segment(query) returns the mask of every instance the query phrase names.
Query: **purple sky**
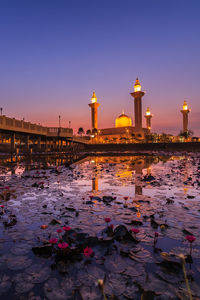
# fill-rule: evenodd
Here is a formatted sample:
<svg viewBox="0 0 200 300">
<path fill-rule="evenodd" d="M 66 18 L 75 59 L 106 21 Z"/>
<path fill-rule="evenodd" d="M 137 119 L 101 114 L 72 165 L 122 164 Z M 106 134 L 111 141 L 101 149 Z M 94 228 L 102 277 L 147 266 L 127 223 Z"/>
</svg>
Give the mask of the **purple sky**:
<svg viewBox="0 0 200 300">
<path fill-rule="evenodd" d="M 62 119 L 62 126 L 68 126 L 69 119 L 76 132 L 81 125 L 86 131 L 90 126 L 90 111 L 88 104 L 94 89 L 101 105 L 99 109 L 99 128 L 113 127 L 115 119 L 123 110 L 133 118 L 133 100 L 129 93 L 133 91 L 134 80 L 138 76 L 146 93 L 143 99 L 143 113 L 148 105 L 154 116 L 152 120 L 152 131 L 178 133 L 182 127 L 182 117 L 180 112 L 184 99 L 188 100 L 188 105 L 192 110 L 189 116 L 189 128 L 193 130 L 196 135 L 200 135 L 200 107 L 199 103 L 200 87 L 200 0 L 170 0 L 166 1 L 156 0 L 84 0 L 75 1 L 61 0 L 57 1 L 45 0 L 2 0 L 0 4 L 0 95 L 1 99 L 0 104 L 5 115 L 51 126 L 58 126 L 58 114 Z"/>
</svg>

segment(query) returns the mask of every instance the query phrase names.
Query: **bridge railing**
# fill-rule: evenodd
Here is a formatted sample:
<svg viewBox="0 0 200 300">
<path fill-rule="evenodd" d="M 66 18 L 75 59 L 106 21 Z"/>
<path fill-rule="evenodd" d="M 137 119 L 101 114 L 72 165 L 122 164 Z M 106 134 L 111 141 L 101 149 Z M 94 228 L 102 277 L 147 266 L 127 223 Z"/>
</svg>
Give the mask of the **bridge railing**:
<svg viewBox="0 0 200 300">
<path fill-rule="evenodd" d="M 4 116 L 0 116 L 0 130 L 3 130 L 18 133 L 23 133 L 35 135 L 42 135 L 48 137 L 56 137 L 70 139 L 70 140 L 75 142 L 84 144 L 88 144 L 89 141 L 86 138 L 82 137 L 73 136 L 73 129 L 69 128 L 57 127 L 46 127 L 36 124 L 24 121 L 25 120 L 18 120 L 14 118 L 10 118 L 3 115 Z"/>
<path fill-rule="evenodd" d="M 73 135 L 73 129 L 69 128 L 65 128 L 59 127 L 61 128 L 55 127 L 48 127 L 47 130 L 48 128 L 47 132 L 47 136 L 52 136 L 50 137 L 54 136 L 67 137 L 72 137 Z"/>
<path fill-rule="evenodd" d="M 26 133 L 35 134 L 47 135 L 48 130 L 47 127 L 46 127 L 32 123 L 21 120 L 17 120 L 14 118 L 10 118 L 3 115 L 4 116 L 0 116 L 0 129 L 8 130 L 11 131 L 22 132 Z"/>
</svg>

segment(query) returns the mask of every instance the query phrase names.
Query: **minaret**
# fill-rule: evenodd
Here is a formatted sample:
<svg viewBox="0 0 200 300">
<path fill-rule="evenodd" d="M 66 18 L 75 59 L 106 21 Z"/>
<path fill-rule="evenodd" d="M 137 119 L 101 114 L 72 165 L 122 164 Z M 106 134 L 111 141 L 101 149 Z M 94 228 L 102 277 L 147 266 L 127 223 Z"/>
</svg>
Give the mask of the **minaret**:
<svg viewBox="0 0 200 300">
<path fill-rule="evenodd" d="M 94 91 L 91 99 L 91 103 L 89 104 L 88 104 L 91 108 L 91 115 L 92 125 L 92 129 L 96 128 L 97 130 L 98 128 L 98 117 L 97 108 L 98 108 L 100 104 L 98 103 L 97 102 L 97 98 L 95 94 L 95 93 Z"/>
<path fill-rule="evenodd" d="M 184 101 L 183 108 L 181 111 L 181 112 L 183 115 L 183 133 L 188 132 L 188 115 L 190 111 L 190 109 L 188 109 L 188 106 L 186 101 Z"/>
<path fill-rule="evenodd" d="M 137 77 L 136 80 L 134 87 L 134 92 L 130 95 L 134 98 L 134 102 L 135 118 L 135 125 L 136 129 L 141 129 L 142 127 L 142 97 L 143 97 L 145 93 L 141 91 L 141 86 L 139 81 Z"/>
<path fill-rule="evenodd" d="M 144 116 L 146 119 L 146 127 L 148 130 L 149 133 L 151 129 L 151 120 L 152 116 L 149 108 L 148 106 L 146 112 Z"/>
</svg>

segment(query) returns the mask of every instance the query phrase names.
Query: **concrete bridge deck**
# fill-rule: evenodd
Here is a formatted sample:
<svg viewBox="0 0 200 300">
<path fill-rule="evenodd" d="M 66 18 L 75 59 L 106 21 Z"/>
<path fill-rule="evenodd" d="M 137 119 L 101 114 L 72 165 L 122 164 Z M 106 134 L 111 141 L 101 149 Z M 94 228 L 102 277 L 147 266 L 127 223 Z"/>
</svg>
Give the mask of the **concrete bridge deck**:
<svg viewBox="0 0 200 300">
<path fill-rule="evenodd" d="M 58 133 L 60 136 L 67 137 L 72 137 L 73 135 L 73 130 L 70 128 L 47 127 L 40 125 L 24 121 L 25 120 L 18 120 L 14 118 L 10 118 L 3 115 L 4 116 L 0 116 L 0 129 L 2 130 L 19 133 L 25 133 L 34 135 L 49 136 L 58 136 Z"/>
<path fill-rule="evenodd" d="M 57 127 L 49 127 L 43 126 L 39 124 L 36 124 L 22 120 L 18 120 L 14 118 L 10 118 L 4 115 L 0 117 L 0 128 L 1 140 L 0 144 L 10 144 L 12 151 L 14 151 L 18 143 L 15 141 L 20 140 L 26 144 L 27 150 L 31 144 L 33 145 L 37 144 L 39 149 L 41 149 L 41 144 L 43 148 L 48 147 L 52 149 L 63 148 L 63 145 L 66 150 L 70 146 L 74 144 L 78 144 L 83 145 L 88 144 L 88 140 L 86 138 L 73 135 L 73 129 L 69 128 Z M 20 141 L 20 145 L 21 145 L 21 141 Z M 6 136 L 6 138 L 3 137 Z"/>
</svg>

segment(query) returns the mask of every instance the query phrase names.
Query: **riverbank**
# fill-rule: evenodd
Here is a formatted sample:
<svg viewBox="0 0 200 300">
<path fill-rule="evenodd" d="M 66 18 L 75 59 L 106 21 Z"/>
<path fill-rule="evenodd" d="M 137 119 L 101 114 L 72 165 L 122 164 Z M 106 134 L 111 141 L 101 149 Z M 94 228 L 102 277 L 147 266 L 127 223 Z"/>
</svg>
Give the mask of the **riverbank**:
<svg viewBox="0 0 200 300">
<path fill-rule="evenodd" d="M 172 152 L 176 151 L 181 152 L 200 152 L 200 142 L 189 142 L 185 143 L 147 143 L 127 144 L 91 144 L 87 145 L 86 150 L 88 152 L 112 152 L 119 151 L 121 152 L 126 151 L 135 151 L 139 152 L 144 151 L 167 151 Z"/>
</svg>

